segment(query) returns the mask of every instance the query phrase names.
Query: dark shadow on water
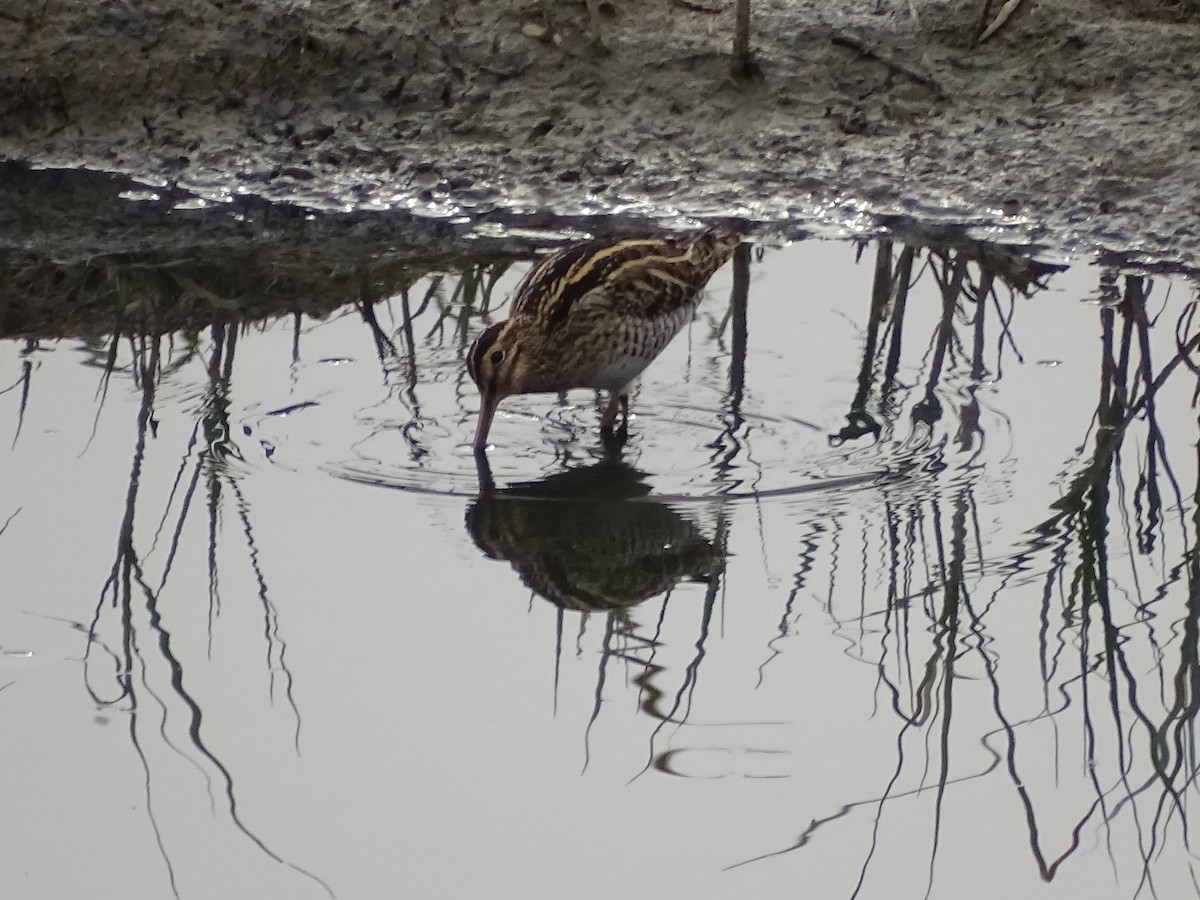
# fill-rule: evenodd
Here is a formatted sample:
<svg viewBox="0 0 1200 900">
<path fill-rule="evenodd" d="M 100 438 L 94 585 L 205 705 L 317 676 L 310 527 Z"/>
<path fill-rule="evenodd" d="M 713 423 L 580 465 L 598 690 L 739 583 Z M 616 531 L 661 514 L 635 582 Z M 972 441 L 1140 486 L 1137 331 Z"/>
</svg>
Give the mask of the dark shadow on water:
<svg viewBox="0 0 1200 900">
<path fill-rule="evenodd" d="M 466 527 L 475 543 L 489 559 L 509 562 L 522 582 L 536 595 L 558 606 L 555 651 L 555 704 L 557 710 L 559 669 L 563 651 L 564 611 L 603 615 L 605 629 L 594 689 L 594 703 L 584 737 L 585 770 L 590 759 L 590 734 L 600 715 L 609 666 L 624 660 L 643 670 L 635 679 L 644 694 L 643 709 L 664 724 L 673 719 L 693 686 L 704 649 L 702 639 L 669 713 L 658 709 L 664 693 L 654 679 L 663 670 L 654 662 L 655 639 L 642 636 L 634 608 L 656 597 L 661 598 L 658 615 L 659 630 L 673 591 L 683 581 L 705 583 L 704 620 L 710 620 L 725 564 L 726 529 L 720 524 L 715 538 L 707 537 L 696 522 L 664 503 L 654 502 L 644 474 L 613 455 L 593 465 L 566 470 L 539 481 L 495 489 L 485 457 L 479 457 L 481 493 L 466 511 Z M 652 735 L 649 766 L 656 759 Z"/>
<path fill-rule="evenodd" d="M 684 579 L 707 580 L 723 570 L 724 553 L 691 520 L 664 503 L 627 501 L 633 498 L 646 498 L 651 492 L 643 474 L 616 457 L 588 466 L 557 473 L 537 482 L 515 484 L 501 489 L 484 489 L 466 511 L 466 527 L 476 545 L 489 559 L 509 561 L 523 583 L 539 596 L 564 609 L 593 612 L 626 608 L 664 594 Z"/>
</svg>

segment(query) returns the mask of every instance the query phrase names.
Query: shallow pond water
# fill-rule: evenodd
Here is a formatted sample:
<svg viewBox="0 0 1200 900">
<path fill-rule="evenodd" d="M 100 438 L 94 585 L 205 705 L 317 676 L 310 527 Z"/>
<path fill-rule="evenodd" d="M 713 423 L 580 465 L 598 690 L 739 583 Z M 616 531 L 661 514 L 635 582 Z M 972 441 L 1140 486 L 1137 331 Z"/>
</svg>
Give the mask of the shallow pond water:
<svg viewBox="0 0 1200 900">
<path fill-rule="evenodd" d="M 940 249 L 887 240 L 757 247 L 714 277 L 697 320 L 647 372 L 633 400 L 632 439 L 618 455 L 597 440 L 597 400 L 587 392 L 506 400 L 493 428 L 489 473 L 469 453 L 478 398 L 462 363 L 470 338 L 497 316 L 527 264 L 485 260 L 418 274 L 319 317 L 298 313 L 242 323 L 231 313 L 154 338 L 129 325 L 88 337 L 0 342 L 0 560 L 8 589 L 0 606 L 0 710 L 7 720 L 0 885 L 12 896 L 253 897 L 493 896 L 594 897 L 1175 897 L 1197 893 L 1188 814 L 1195 801 L 1200 613 L 1194 287 L 1080 264 L 1061 271 L 975 244 Z"/>
</svg>

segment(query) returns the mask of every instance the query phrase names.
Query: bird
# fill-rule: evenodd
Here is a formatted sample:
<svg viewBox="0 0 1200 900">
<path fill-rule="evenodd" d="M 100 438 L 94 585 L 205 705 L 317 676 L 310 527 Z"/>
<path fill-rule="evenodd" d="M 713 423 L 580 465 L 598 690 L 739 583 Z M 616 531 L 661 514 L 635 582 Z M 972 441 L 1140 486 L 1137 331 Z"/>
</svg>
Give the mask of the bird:
<svg viewBox="0 0 1200 900">
<path fill-rule="evenodd" d="M 480 405 L 474 442 L 475 453 L 485 453 L 490 429 L 499 403 L 508 396 L 533 393 L 561 393 L 578 387 L 610 391 L 609 403 L 601 419 L 601 435 L 610 442 L 619 411 L 623 422 L 615 436 L 622 443 L 628 436 L 628 399 L 632 383 L 693 317 L 702 289 L 743 239 L 731 230 L 712 229 L 686 235 L 591 241 L 557 250 L 533 266 L 515 291 L 508 320 L 491 324 L 474 340 L 467 358 L 468 373 L 480 391 Z"/>
</svg>

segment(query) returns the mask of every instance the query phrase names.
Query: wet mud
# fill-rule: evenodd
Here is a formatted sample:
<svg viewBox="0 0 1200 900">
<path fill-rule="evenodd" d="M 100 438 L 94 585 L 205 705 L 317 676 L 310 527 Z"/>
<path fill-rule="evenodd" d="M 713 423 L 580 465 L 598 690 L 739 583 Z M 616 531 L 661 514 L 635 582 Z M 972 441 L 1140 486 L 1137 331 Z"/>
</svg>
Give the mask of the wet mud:
<svg viewBox="0 0 1200 900">
<path fill-rule="evenodd" d="M 1117 251 L 1132 263 L 1194 265 L 1200 256 L 1200 6 L 1189 0 L 1076 0 L 1053 4 L 1026 3 L 990 40 L 974 45 L 987 4 L 972 2 L 753 0 L 753 46 L 762 77 L 738 81 L 729 76 L 733 13 L 729 1 L 627 0 L 602 4 L 599 36 L 590 31 L 584 3 L 525 0 L 363 0 L 184 4 L 177 1 L 0 0 L 0 157 L 42 165 L 130 173 L 213 202 L 250 197 L 319 212 L 404 213 L 425 223 L 473 222 L 500 214 L 553 223 L 557 217 L 633 216 L 669 224 L 690 217 L 734 217 L 768 228 L 858 228 L 897 216 L 939 226 L 965 226 L 969 235 L 1045 246 L 1060 254 Z M 20 229 L 4 228 L 6 246 L 21 242 Z"/>
<path fill-rule="evenodd" d="M 313 213 L 299 206 L 243 195 L 215 205 L 175 186 L 154 186 L 123 176 L 79 170 L 37 170 L 16 162 L 0 165 L 0 338 L 89 337 L 112 334 L 160 334 L 204 328 L 216 323 L 253 322 L 280 316 L 326 316 L 345 306 L 357 307 L 365 317 L 379 303 L 431 277 L 436 287 L 446 273 L 457 273 L 461 290 L 481 301 L 467 303 L 468 313 L 486 315 L 493 307 L 491 291 L 512 263 L 531 260 L 543 249 L 588 233 L 615 238 L 652 232 L 656 223 L 635 215 L 556 219 L 552 229 L 543 217 L 502 209 L 476 219 L 433 222 L 404 210 Z M 921 247 L 962 254 L 1023 292 L 1058 265 L 1022 245 L 973 240 L 964 229 L 899 218 L 880 218 L 875 230 Z M 794 224 L 758 238 L 804 238 L 804 226 Z M 756 239 L 754 222 L 732 221 Z M 1127 260 L 1115 255 L 1107 263 L 1118 268 Z"/>
</svg>

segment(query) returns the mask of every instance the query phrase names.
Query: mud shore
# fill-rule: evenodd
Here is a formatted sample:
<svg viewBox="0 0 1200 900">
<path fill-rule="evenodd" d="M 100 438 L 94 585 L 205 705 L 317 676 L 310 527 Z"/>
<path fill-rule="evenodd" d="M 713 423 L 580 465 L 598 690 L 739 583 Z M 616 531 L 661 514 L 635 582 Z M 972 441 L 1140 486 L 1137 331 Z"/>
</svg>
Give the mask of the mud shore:
<svg viewBox="0 0 1200 900">
<path fill-rule="evenodd" d="M 397 211 L 437 221 L 474 220 L 502 213 L 553 221 L 559 216 L 737 217 L 770 229 L 851 228 L 897 216 L 1069 254 L 1110 250 L 1128 264 L 1200 265 L 1200 5 L 1192 0 L 1028 0 L 997 36 L 973 47 L 982 2 L 753 0 L 753 44 L 763 77 L 746 83 L 729 77 L 733 0 L 616 0 L 604 4 L 600 44 L 588 33 L 583 3 L 564 0 L 213 0 L 195 4 L 172 0 L 0 0 L 0 159 L 129 173 L 215 201 L 240 194 L 318 211 Z"/>
</svg>

